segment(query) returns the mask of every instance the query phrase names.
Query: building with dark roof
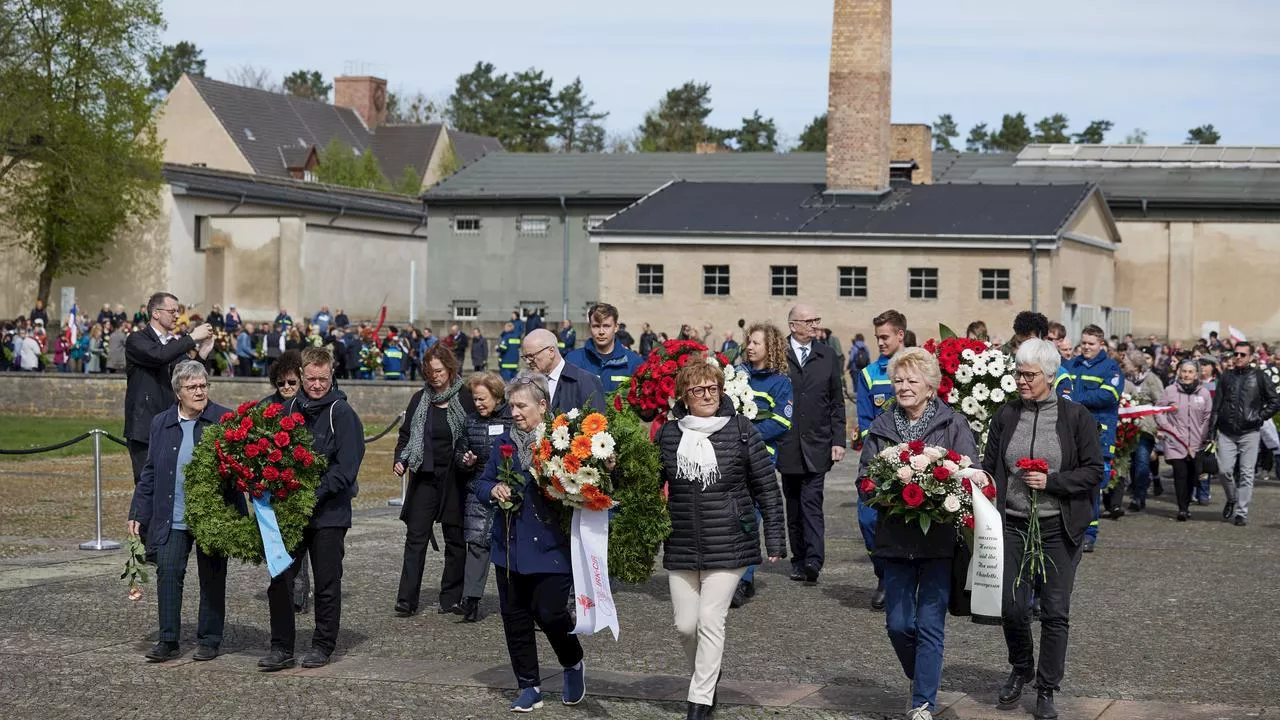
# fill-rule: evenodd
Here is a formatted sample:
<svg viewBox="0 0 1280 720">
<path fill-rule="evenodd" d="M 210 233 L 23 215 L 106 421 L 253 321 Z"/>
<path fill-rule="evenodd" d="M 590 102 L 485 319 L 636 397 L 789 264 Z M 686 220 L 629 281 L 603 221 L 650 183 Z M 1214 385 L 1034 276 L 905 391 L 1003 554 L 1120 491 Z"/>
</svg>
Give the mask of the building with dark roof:
<svg viewBox="0 0 1280 720">
<path fill-rule="evenodd" d="M 436 184 L 447 171 L 502 149 L 497 139 L 454 131 L 441 124 L 386 124 L 386 81 L 376 77 L 335 77 L 335 103 L 309 100 L 197 76 L 184 76 L 168 95 L 157 119 L 157 132 L 165 144 L 165 161 L 268 176 L 311 180 L 321 152 L 335 139 L 359 154 L 372 152 L 388 182 L 397 183 L 410 169 L 419 176 L 422 190 Z"/>
</svg>

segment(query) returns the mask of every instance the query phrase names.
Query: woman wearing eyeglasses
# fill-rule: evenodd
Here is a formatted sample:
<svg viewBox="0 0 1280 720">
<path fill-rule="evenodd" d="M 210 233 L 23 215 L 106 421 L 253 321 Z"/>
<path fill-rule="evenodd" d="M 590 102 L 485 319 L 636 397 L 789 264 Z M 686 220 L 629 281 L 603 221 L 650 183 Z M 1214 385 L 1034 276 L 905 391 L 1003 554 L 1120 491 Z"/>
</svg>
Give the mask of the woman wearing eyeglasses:
<svg viewBox="0 0 1280 720">
<path fill-rule="evenodd" d="M 690 362 L 676 376 L 677 401 L 671 412 L 672 421 L 662 427 L 655 440 L 660 450 L 662 479 L 668 484 L 672 531 L 664 546 L 664 566 L 668 571 L 675 624 L 692 672 L 687 698 L 687 718 L 709 718 L 714 710 L 725 637 L 726 616 L 735 591 L 748 566 L 762 563 L 756 507 L 763 517 L 766 552 L 771 563 L 786 556 L 786 536 L 782 500 L 773 465 L 759 430 L 735 411 L 732 401 L 723 394 L 724 376 L 720 368 L 705 362 Z"/>
<path fill-rule="evenodd" d="M 993 477 L 997 490 L 997 507 L 1004 522 L 1003 625 L 1012 671 L 997 695 L 1000 707 L 1016 706 L 1026 683 L 1034 679 L 1038 692 L 1034 718 L 1058 718 L 1053 696 L 1064 675 L 1068 638 L 1069 610 L 1077 566 L 1082 556 L 1085 532 L 1093 518 L 1092 497 L 1102 479 L 1103 461 L 1096 423 L 1090 411 L 1080 404 L 1056 397 L 1051 379 L 1057 376 L 1061 356 L 1051 343 L 1035 338 L 1024 341 L 1016 352 L 1016 380 L 1020 398 L 1001 407 L 992 418 L 982 468 Z M 1034 500 L 1048 569 L 1040 582 L 1022 569 L 1032 500 Z M 1039 587 L 1041 632 L 1038 662 L 1034 655 L 1030 619 L 1030 598 L 1034 587 Z M 1042 459 L 1048 464 L 1048 472 L 1017 469 L 1017 461 L 1023 458 Z"/>
<path fill-rule="evenodd" d="M 395 606 L 396 616 L 409 617 L 418 611 L 427 544 L 434 545 L 433 524 L 440 521 L 445 544 L 438 613 L 464 614 L 462 607 L 466 554 L 463 529 L 463 488 L 454 464 L 454 445 L 465 436 L 466 415 L 475 412 L 471 391 L 462 383 L 455 354 L 449 348 L 437 344 L 425 353 L 422 364 L 426 385 L 411 397 L 398 436 L 393 471 L 399 476 L 410 473 L 400 518 L 407 525 L 403 563 Z"/>
<path fill-rule="evenodd" d="M 278 360 L 269 369 L 269 380 L 275 391 L 258 403 L 262 407 L 277 403 L 285 407 L 286 413 L 293 413 L 295 401 L 301 386 L 302 363 L 300 350 L 292 349 L 283 352 Z M 293 588 L 294 608 L 297 613 L 306 612 L 309 607 L 312 585 L 309 573 L 309 563 L 305 549 L 297 560 L 299 570 L 294 579 Z"/>
</svg>

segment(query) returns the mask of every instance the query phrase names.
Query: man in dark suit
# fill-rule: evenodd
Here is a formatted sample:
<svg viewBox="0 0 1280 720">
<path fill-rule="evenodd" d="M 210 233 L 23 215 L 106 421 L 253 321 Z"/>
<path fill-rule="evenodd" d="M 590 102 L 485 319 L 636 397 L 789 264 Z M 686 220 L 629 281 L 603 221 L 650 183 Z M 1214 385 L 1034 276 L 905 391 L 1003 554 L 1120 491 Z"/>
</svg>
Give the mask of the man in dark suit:
<svg viewBox="0 0 1280 720">
<path fill-rule="evenodd" d="M 834 463 L 843 459 L 845 452 L 845 411 L 840 379 L 841 367 L 833 350 L 815 339 L 822 321 L 812 307 L 798 303 L 788 314 L 790 332 L 787 355 L 794 396 L 794 414 L 791 431 L 784 435 L 778 447 L 777 464 L 782 477 L 790 542 L 793 552 L 791 579 L 815 583 L 825 561 L 823 500 L 825 475 Z"/>
<path fill-rule="evenodd" d="M 196 349 L 201 359 L 208 356 L 213 344 L 212 328 L 207 324 L 196 325 L 187 336 L 177 337 L 173 333 L 178 313 L 178 299 L 168 292 L 157 292 L 147 302 L 148 325 L 129 334 L 125 344 L 127 385 L 125 404 L 125 432 L 136 486 L 146 461 L 152 418 L 176 403 L 171 384 L 172 368 L 191 351 Z"/>
<path fill-rule="evenodd" d="M 549 393 L 552 399 L 550 406 L 552 411 L 565 411 L 586 406 L 602 412 L 605 408 L 605 393 L 599 378 L 594 374 L 565 362 L 557 349 L 557 337 L 547 329 L 539 328 L 529 333 L 521 343 L 522 357 L 530 369 L 547 376 Z"/>
</svg>

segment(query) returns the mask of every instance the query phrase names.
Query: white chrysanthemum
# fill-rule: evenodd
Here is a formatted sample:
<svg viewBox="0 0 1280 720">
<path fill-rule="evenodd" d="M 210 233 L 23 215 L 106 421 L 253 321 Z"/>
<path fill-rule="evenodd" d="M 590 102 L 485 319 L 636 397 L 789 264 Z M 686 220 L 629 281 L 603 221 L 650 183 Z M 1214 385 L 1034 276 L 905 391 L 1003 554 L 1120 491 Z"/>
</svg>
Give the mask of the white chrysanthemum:
<svg viewBox="0 0 1280 720">
<path fill-rule="evenodd" d="M 972 372 L 977 376 L 985 375 L 987 372 L 987 363 L 981 358 L 977 358 L 970 366 Z"/>
<path fill-rule="evenodd" d="M 946 401 L 949 405 L 953 405 L 958 402 L 960 398 L 959 391 L 955 388 L 951 389 L 947 396 Z"/>
<path fill-rule="evenodd" d="M 600 482 L 600 475 L 599 471 L 592 467 L 588 466 L 583 466 L 576 475 L 575 481 L 578 485 L 580 490 L 582 486 L 590 485 L 598 487 Z"/>
<path fill-rule="evenodd" d="M 1002 389 L 1007 393 L 1011 393 L 1016 392 L 1017 388 L 1016 381 L 1013 375 L 1007 375 L 1003 377 L 1002 376 L 1000 384 Z"/>
<path fill-rule="evenodd" d="M 980 432 L 983 430 L 984 424 L 976 420 L 971 420 L 969 423 L 970 428 L 975 432 Z"/>
<path fill-rule="evenodd" d="M 613 437 L 608 432 L 600 432 L 591 437 L 591 452 L 593 457 L 599 460 L 605 460 L 611 456 L 614 452 L 615 442 Z"/>
<path fill-rule="evenodd" d="M 979 403 L 971 396 L 966 396 L 961 403 L 961 411 L 966 415 L 975 415 L 980 408 Z"/>
<path fill-rule="evenodd" d="M 969 348 L 965 348 L 961 353 L 961 357 L 966 361 L 971 361 L 975 359 L 978 355 L 973 350 Z"/>
<path fill-rule="evenodd" d="M 980 420 L 984 421 L 989 419 L 990 415 L 989 411 L 985 405 L 979 404 L 975 417 Z"/>
<path fill-rule="evenodd" d="M 571 437 L 569 429 L 566 425 L 555 428 L 551 435 L 551 441 L 554 448 L 559 451 L 564 451 L 570 448 L 571 442 Z"/>
<path fill-rule="evenodd" d="M 581 411 L 577 408 L 572 408 L 566 415 L 568 420 L 572 421 L 577 419 L 581 415 Z"/>
<path fill-rule="evenodd" d="M 959 498 L 953 494 L 948 494 L 943 501 L 943 509 L 951 513 L 957 513 L 961 508 L 961 502 Z"/>
<path fill-rule="evenodd" d="M 961 365 L 955 372 L 955 382 L 962 384 L 968 384 L 973 378 L 973 372 L 969 366 L 965 365 Z"/>
<path fill-rule="evenodd" d="M 748 401 L 743 408 L 743 415 L 749 420 L 754 420 L 758 415 L 758 407 L 754 401 Z"/>
<path fill-rule="evenodd" d="M 997 388 L 990 391 L 990 397 L 991 401 L 997 404 L 1005 403 L 1006 395 L 1003 389 Z"/>
<path fill-rule="evenodd" d="M 1004 376 L 1006 371 L 1006 365 L 1002 359 L 999 359 L 988 365 L 988 374 L 994 378 L 1000 378 Z"/>
<path fill-rule="evenodd" d="M 562 470 L 557 476 L 567 495 L 575 495 L 581 492 L 581 485 L 580 474 L 570 474 Z"/>
<path fill-rule="evenodd" d="M 981 383 L 979 383 L 974 385 L 971 389 L 972 396 L 977 402 L 981 403 L 987 401 L 990 396 L 990 391 L 986 385 Z"/>
</svg>

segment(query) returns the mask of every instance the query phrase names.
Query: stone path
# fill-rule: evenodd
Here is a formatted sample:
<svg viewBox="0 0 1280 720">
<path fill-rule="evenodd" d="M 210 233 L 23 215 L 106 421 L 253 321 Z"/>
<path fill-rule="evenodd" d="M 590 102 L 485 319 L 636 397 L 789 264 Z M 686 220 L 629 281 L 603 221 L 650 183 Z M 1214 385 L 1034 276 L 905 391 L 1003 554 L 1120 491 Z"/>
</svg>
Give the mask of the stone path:
<svg viewBox="0 0 1280 720">
<path fill-rule="evenodd" d="M 489 616 L 473 626 L 427 611 L 407 620 L 391 614 L 404 531 L 391 509 L 359 512 L 347 545 L 343 628 L 333 665 L 264 676 L 254 666 L 268 644 L 264 570 L 232 566 L 224 655 L 207 664 L 190 661 L 197 593 L 186 597 L 183 659 L 157 667 L 142 660 L 156 629 L 153 587 L 141 603 L 128 602 L 119 574 L 123 556 L 58 549 L 0 560 L 0 718 L 176 718 L 341 717 L 504 718 L 513 686 L 492 588 L 482 607 Z M 1252 525 L 1237 529 L 1219 521 L 1220 504 L 1196 509 L 1192 523 L 1176 523 L 1166 497 L 1152 500 L 1146 513 L 1103 524 L 1099 550 L 1083 560 L 1073 601 L 1072 640 L 1060 706 L 1063 720 L 1280 718 L 1280 632 L 1276 624 L 1275 578 L 1280 570 L 1280 486 L 1270 482 L 1257 489 Z M 901 718 L 910 693 L 883 632 L 883 616 L 866 608 L 874 582 L 852 519 L 852 468 L 832 475 L 828 487 L 828 567 L 816 588 L 789 582 L 778 566 L 761 571 L 759 597 L 730 616 L 720 718 Z M 664 574 L 646 584 L 615 588 L 622 621 L 621 642 L 603 634 L 586 640 L 589 696 L 583 705 L 567 709 L 558 702 L 559 677 L 549 673 L 543 687 L 552 693 L 539 717 L 683 718 L 684 663 L 674 638 Z M 994 709 L 992 694 L 1008 670 L 999 630 L 949 620 L 941 718 L 1029 718 L 1030 704 L 1012 712 Z M 428 579 L 439 576 L 439 555 L 429 557 Z M 16 537 L 4 542 L 47 546 L 40 538 Z M 310 618 L 299 618 L 299 638 L 309 633 Z M 553 657 L 542 643 L 543 662 Z"/>
</svg>

